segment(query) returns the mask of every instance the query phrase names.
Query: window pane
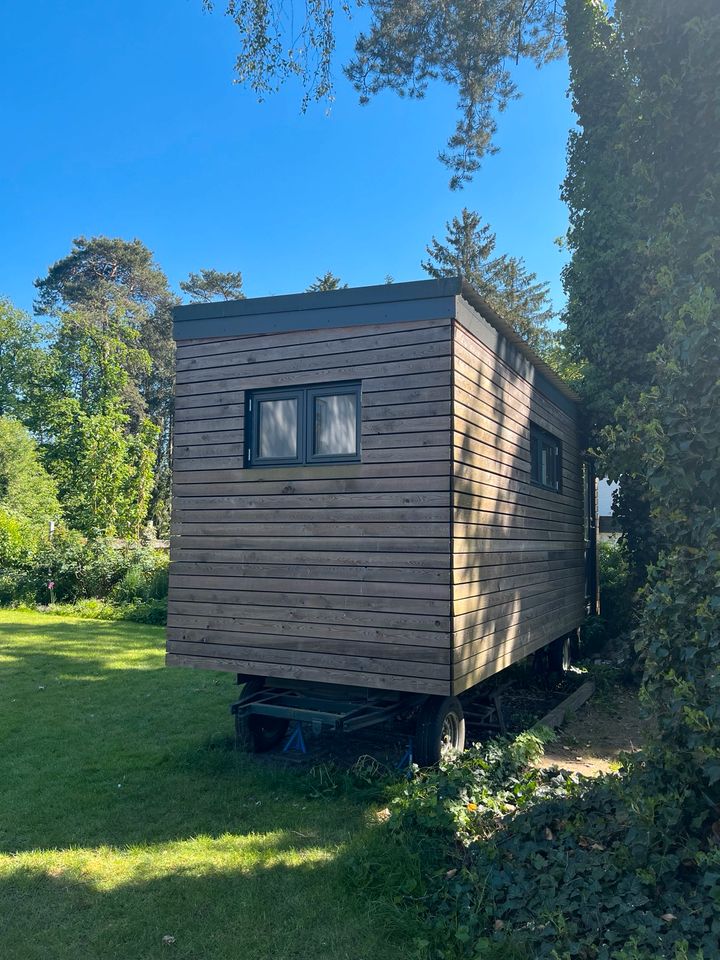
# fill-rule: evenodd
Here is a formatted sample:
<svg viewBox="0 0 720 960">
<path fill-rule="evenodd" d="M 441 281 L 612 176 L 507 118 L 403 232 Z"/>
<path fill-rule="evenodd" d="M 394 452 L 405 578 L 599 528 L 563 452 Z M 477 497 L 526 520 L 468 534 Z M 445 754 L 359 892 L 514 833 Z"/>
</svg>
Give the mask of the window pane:
<svg viewBox="0 0 720 960">
<path fill-rule="evenodd" d="M 536 482 L 542 482 L 541 467 L 541 444 L 538 437 L 531 435 L 531 479 Z"/>
<path fill-rule="evenodd" d="M 314 453 L 319 456 L 352 455 L 356 453 L 356 435 L 357 421 L 356 398 L 354 394 L 315 397 L 314 432 Z"/>
<path fill-rule="evenodd" d="M 297 454 L 298 415 L 297 398 L 265 400 L 259 401 L 259 435 L 258 452 L 260 458 L 295 458 Z"/>
</svg>

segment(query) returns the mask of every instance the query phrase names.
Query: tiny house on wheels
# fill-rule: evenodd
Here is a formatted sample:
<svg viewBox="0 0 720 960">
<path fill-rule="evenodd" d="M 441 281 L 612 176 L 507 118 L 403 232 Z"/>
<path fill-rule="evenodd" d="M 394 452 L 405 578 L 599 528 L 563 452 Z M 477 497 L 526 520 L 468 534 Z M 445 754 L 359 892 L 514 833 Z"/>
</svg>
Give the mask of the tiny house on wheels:
<svg viewBox="0 0 720 960">
<path fill-rule="evenodd" d="M 455 278 L 178 307 L 174 323 L 177 357 L 171 560 L 167 645 L 167 664 L 234 672 L 246 687 L 234 708 L 238 730 L 259 750 L 282 741 L 292 719 L 348 730 L 399 717 L 415 724 L 415 761 L 431 764 L 447 749 L 461 749 L 465 738 L 461 694 L 509 665 L 545 647 L 558 663 L 567 654 L 569 640 L 594 602 L 594 481 L 590 463 L 583 457 L 577 397 L 465 282 Z"/>
</svg>

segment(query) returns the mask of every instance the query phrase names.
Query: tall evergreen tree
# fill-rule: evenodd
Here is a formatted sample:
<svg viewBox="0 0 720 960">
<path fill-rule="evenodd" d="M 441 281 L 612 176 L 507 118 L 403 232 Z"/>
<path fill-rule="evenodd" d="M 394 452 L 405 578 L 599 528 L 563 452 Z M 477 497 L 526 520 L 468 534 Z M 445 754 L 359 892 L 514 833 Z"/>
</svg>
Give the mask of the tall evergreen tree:
<svg viewBox="0 0 720 960">
<path fill-rule="evenodd" d="M 347 288 L 347 284 L 342 284 L 340 278 L 334 275 L 329 269 L 325 274 L 318 276 L 314 282 L 307 288 L 307 292 L 321 292 Z"/>
<path fill-rule="evenodd" d="M 479 213 L 463 208 L 461 215 L 446 224 L 447 233 L 444 243 L 434 237 L 426 249 L 430 257 L 420 263 L 422 267 L 432 278 L 459 276 L 471 283 L 484 299 L 532 346 L 539 351 L 545 350 L 553 340 L 548 325 L 554 315 L 549 299 L 548 284 L 538 281 L 535 274 L 527 271 L 522 260 L 505 255 L 495 256 L 496 238 L 489 225 L 483 223 Z"/>
<path fill-rule="evenodd" d="M 240 272 L 223 272 L 212 269 L 202 269 L 197 273 L 191 272 L 186 280 L 180 282 L 180 289 L 189 296 L 191 302 L 210 302 L 216 300 L 235 300 L 244 298 L 242 276 Z"/>
</svg>

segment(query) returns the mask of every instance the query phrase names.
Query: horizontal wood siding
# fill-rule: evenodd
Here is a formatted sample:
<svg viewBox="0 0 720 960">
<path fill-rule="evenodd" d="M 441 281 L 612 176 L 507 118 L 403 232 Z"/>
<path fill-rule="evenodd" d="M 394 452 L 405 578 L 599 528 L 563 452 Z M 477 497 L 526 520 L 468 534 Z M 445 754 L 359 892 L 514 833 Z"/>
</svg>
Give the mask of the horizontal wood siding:
<svg viewBox="0 0 720 960">
<path fill-rule="evenodd" d="M 527 374 L 528 366 L 512 364 L 512 350 L 502 359 L 482 340 L 483 319 L 463 307 L 454 326 L 453 349 L 453 644 L 452 659 L 453 691 L 459 693 L 579 625 L 584 614 L 584 546 L 580 456 L 577 418 L 552 401 Z M 562 492 L 543 489 L 530 483 L 530 420 L 562 440 Z"/>
<path fill-rule="evenodd" d="M 450 691 L 450 565 L 451 321 L 447 320 L 387 324 L 322 331 L 302 331 L 178 343 L 168 644 L 168 663 L 263 675 L 441 694 Z M 359 379 L 362 384 L 362 463 L 247 469 L 243 467 L 245 390 L 332 382 Z"/>
</svg>

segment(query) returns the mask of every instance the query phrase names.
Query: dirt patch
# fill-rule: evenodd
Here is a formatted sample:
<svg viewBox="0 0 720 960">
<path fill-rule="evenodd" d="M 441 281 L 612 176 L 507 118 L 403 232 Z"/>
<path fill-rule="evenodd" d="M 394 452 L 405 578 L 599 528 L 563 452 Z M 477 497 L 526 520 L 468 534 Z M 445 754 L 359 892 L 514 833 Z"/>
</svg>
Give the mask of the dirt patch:
<svg viewBox="0 0 720 960">
<path fill-rule="evenodd" d="M 540 765 L 544 767 L 556 766 L 588 776 L 592 776 L 618 769 L 620 753 L 632 752 L 640 748 L 644 742 L 645 725 L 641 719 L 637 690 L 629 687 L 619 687 L 611 692 L 596 693 L 558 732 L 558 739 L 547 747 Z"/>
</svg>

